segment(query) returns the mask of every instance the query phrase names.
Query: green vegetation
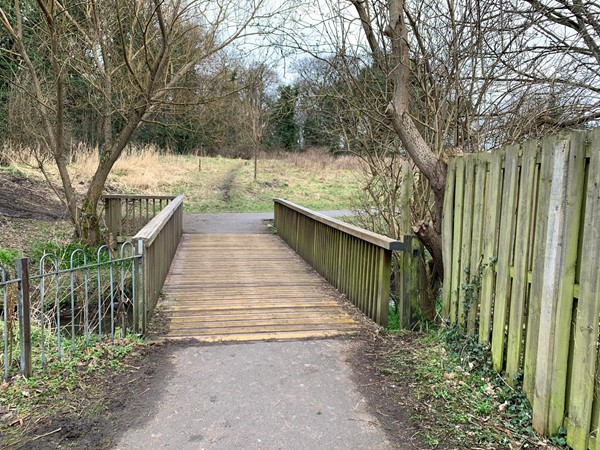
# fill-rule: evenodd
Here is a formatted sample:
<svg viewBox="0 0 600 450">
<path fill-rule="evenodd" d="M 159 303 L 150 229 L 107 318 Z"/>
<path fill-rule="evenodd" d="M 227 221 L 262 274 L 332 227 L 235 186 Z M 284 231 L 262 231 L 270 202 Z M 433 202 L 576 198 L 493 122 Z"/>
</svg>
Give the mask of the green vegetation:
<svg viewBox="0 0 600 450">
<path fill-rule="evenodd" d="M 253 167 L 251 161 L 221 158 L 202 158 L 202 170 L 189 173 L 187 177 L 171 189 L 172 192 L 181 192 L 186 195 L 185 204 L 186 212 L 194 213 L 243 212 L 265 212 L 273 210 L 273 198 L 281 197 L 315 210 L 340 209 L 350 209 L 354 203 L 361 186 L 359 163 L 351 160 L 339 161 L 326 155 L 317 156 L 313 159 L 301 155 L 295 158 L 275 159 L 259 159 L 258 180 L 253 182 Z"/>
<path fill-rule="evenodd" d="M 466 336 L 456 328 L 432 330 L 421 334 L 408 334 L 401 331 L 397 339 L 410 340 L 408 345 L 400 345 L 396 342 L 388 351 L 381 372 L 395 383 L 410 383 L 411 400 L 403 399 L 410 407 L 413 419 L 419 421 L 427 441 L 432 448 L 445 441 L 458 444 L 463 448 L 536 448 L 542 443 L 532 430 L 530 404 L 520 389 L 510 387 L 501 376 L 493 371 L 489 349 L 477 343 L 477 336 Z M 552 440 L 553 444 L 561 444 L 560 436 Z"/>
<path fill-rule="evenodd" d="M 102 375 L 119 373 L 129 367 L 124 361 L 127 356 L 140 347 L 140 340 L 135 336 L 127 336 L 127 338 L 108 342 L 99 342 L 85 349 L 80 347 L 74 354 L 69 353 L 64 356 L 62 360 L 58 360 L 55 356 L 51 358 L 45 368 L 38 367 L 31 378 L 15 377 L 8 383 L 4 382 L 0 387 L 0 402 L 3 406 L 3 413 L 12 415 L 17 423 L 23 424 L 23 419 L 30 423 L 34 423 L 41 418 L 51 417 L 53 413 L 66 410 L 73 407 L 74 398 L 67 394 L 86 386 L 86 390 L 95 390 L 94 384 L 85 381 Z M 6 421 L 0 424 L 0 433 L 4 438 L 7 445 L 18 441 L 22 431 L 21 427 L 13 426 L 14 422 Z"/>
<path fill-rule="evenodd" d="M 13 268 L 15 260 L 19 257 L 18 252 L 8 249 L 0 248 L 0 264 L 6 269 Z"/>
</svg>

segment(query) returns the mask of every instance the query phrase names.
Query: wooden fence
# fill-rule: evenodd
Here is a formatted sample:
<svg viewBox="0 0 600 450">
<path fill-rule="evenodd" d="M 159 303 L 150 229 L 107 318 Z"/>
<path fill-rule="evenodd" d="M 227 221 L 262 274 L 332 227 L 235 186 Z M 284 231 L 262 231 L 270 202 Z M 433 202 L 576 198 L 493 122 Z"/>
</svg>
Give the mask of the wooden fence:
<svg viewBox="0 0 600 450">
<path fill-rule="evenodd" d="M 131 237 L 149 222 L 173 200 L 176 196 L 120 195 L 103 195 L 105 211 L 105 222 L 112 241 L 119 243 L 125 241 L 127 237 Z"/>
<path fill-rule="evenodd" d="M 280 199 L 274 199 L 275 227 L 284 241 L 335 287 L 346 295 L 348 299 L 370 318 L 382 326 L 387 326 L 389 302 L 391 259 L 393 250 L 404 249 L 403 243 L 371 232 L 309 210 L 293 203 Z"/>
<path fill-rule="evenodd" d="M 173 260 L 183 233 L 183 196 L 176 197 L 135 235 L 131 240 L 139 242 L 138 252 L 142 253 L 143 289 L 143 304 L 134 311 L 134 316 L 141 325 L 143 334 L 146 330 L 148 317 L 155 308 L 171 264 Z"/>
<path fill-rule="evenodd" d="M 481 342 L 491 345 L 494 369 L 505 372 L 508 382 L 515 386 L 522 375 L 523 388 L 532 404 L 534 429 L 543 434 L 552 435 L 563 425 L 567 431 L 567 443 L 576 450 L 600 449 L 600 437 L 596 434 L 600 423 L 600 390 L 598 364 L 600 297 L 600 128 L 592 131 L 550 137 L 483 154 L 471 154 L 452 160 L 449 165 L 444 208 L 443 234 L 445 278 L 443 316 L 469 333 L 477 333 Z"/>
</svg>

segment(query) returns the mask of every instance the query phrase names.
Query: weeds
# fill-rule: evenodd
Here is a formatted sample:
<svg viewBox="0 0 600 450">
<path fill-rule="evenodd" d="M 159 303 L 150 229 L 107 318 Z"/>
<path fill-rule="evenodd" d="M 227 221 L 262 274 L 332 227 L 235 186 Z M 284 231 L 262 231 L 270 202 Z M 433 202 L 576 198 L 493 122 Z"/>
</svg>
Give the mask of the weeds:
<svg viewBox="0 0 600 450">
<path fill-rule="evenodd" d="M 529 402 L 520 389 L 510 387 L 501 376 L 493 371 L 489 349 L 479 344 L 475 336 L 465 336 L 456 326 L 448 329 L 436 329 L 417 336 L 411 343 L 409 352 L 397 346 L 388 358 L 386 368 L 382 373 L 397 383 L 407 379 L 411 386 L 411 399 L 407 401 L 411 406 L 414 419 L 435 417 L 435 420 L 423 420 L 421 424 L 427 441 L 432 449 L 443 442 L 454 447 L 491 449 L 506 448 L 552 448 L 549 443 L 538 438 L 533 431 L 531 422 L 532 414 Z M 558 436 L 552 443 L 561 444 Z"/>
<path fill-rule="evenodd" d="M 2 412 L 4 416 L 4 423 L 0 422 L 0 434 L 4 434 L 8 439 L 18 439 L 19 428 L 12 425 L 17 424 L 23 426 L 25 421 L 33 424 L 38 417 L 46 417 L 55 410 L 59 411 L 68 407 L 75 402 L 68 394 L 85 386 L 87 390 L 95 388 L 87 382 L 88 377 L 110 373 L 119 373 L 128 367 L 124 362 L 125 358 L 139 347 L 141 341 L 135 336 L 130 335 L 125 339 L 117 340 L 113 342 L 98 342 L 86 348 L 79 348 L 77 352 L 62 359 L 51 359 L 45 367 L 35 372 L 33 376 L 29 378 L 18 376 L 0 385 L 0 401 Z"/>
<path fill-rule="evenodd" d="M 0 248 L 0 265 L 7 269 L 14 266 L 16 260 L 19 256 L 18 252 L 8 249 Z"/>
</svg>

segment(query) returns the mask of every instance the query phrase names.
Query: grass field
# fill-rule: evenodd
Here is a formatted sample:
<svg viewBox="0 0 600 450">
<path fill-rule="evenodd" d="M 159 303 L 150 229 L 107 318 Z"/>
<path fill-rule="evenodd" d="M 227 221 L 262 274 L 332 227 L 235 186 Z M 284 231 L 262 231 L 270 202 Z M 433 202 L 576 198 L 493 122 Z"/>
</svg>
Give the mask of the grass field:
<svg viewBox="0 0 600 450">
<path fill-rule="evenodd" d="M 274 198 L 281 197 L 312 209 L 348 209 L 353 205 L 361 187 L 362 171 L 359 159 L 347 156 L 336 159 L 324 151 L 316 150 L 293 154 L 264 155 L 259 160 L 257 181 L 253 180 L 254 161 L 216 157 L 202 157 L 165 154 L 150 146 L 130 148 L 115 165 L 106 185 L 107 192 L 114 193 L 159 194 L 185 194 L 185 212 L 195 213 L 210 212 L 261 212 L 272 211 Z M 74 154 L 69 170 L 76 188 L 82 192 L 95 171 L 98 159 L 96 152 L 81 147 Z M 27 152 L 13 152 L 14 168 L 28 176 L 41 178 L 34 161 L 30 161 Z M 58 176 L 52 163 L 47 163 L 50 176 L 59 187 Z"/>
</svg>

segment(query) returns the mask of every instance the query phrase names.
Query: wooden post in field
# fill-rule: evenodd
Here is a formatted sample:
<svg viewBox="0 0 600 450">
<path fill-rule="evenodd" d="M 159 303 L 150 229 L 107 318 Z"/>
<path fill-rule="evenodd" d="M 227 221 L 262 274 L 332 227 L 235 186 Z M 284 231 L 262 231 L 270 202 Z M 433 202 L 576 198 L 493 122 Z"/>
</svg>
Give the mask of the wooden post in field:
<svg viewBox="0 0 600 450">
<path fill-rule="evenodd" d="M 19 283 L 18 314 L 19 318 L 20 344 L 21 355 L 20 364 L 21 374 L 28 379 L 32 374 L 31 357 L 31 340 L 30 307 L 29 282 L 28 263 L 28 258 L 17 259 L 17 276 L 20 280 Z"/>
</svg>

